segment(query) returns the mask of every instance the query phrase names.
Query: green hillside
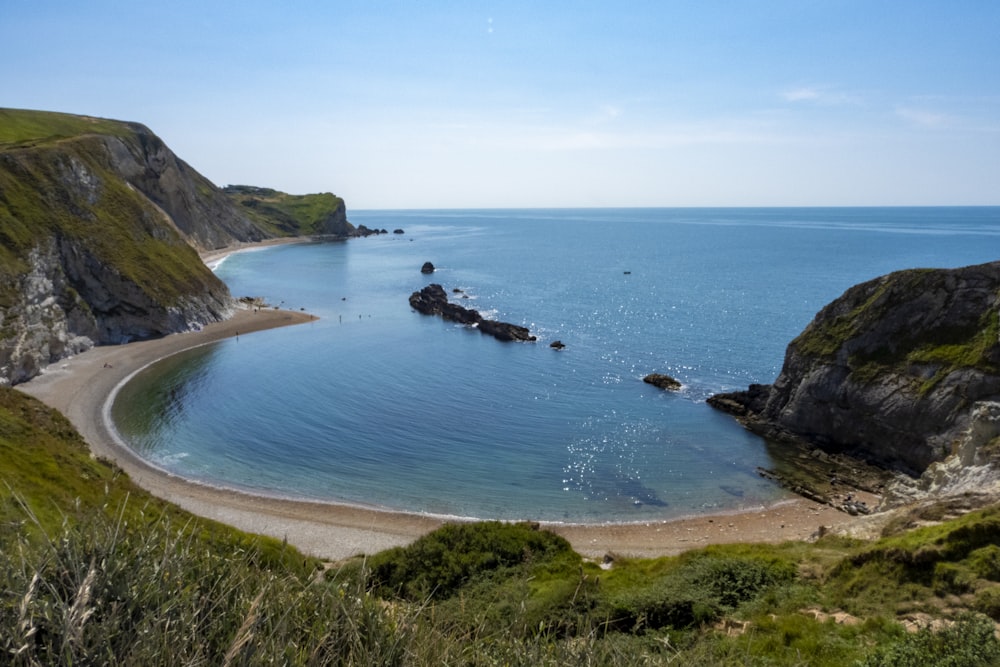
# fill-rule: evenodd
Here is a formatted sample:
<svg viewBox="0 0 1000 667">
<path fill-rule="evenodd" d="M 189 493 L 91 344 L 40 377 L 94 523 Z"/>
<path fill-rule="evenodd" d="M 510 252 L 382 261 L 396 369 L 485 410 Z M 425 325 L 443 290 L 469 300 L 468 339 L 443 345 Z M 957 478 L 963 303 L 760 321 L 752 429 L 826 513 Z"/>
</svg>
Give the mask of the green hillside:
<svg viewBox="0 0 1000 667">
<path fill-rule="evenodd" d="M 167 223 L 155 204 L 122 178 L 104 139 L 113 136 L 138 152 L 148 130 L 137 124 L 48 112 L 0 109 L 0 284 L 0 306 L 10 305 L 17 293 L 19 276 L 28 271 L 28 253 L 55 240 L 74 246 L 95 265 L 113 269 L 115 274 L 166 306 L 174 305 L 180 298 L 210 290 L 224 290 L 187 241 Z"/>
<path fill-rule="evenodd" d="M 103 134 L 123 137 L 131 135 L 133 131 L 129 124 L 118 121 L 56 112 L 0 108 L 0 147 L 4 148 L 40 144 L 88 134 Z"/>
<path fill-rule="evenodd" d="M 330 193 L 293 195 L 267 188 L 242 185 L 231 185 L 223 188 L 223 192 L 252 219 L 274 236 L 292 236 L 326 234 L 346 236 L 352 228 L 346 221 L 344 200 Z"/>
<path fill-rule="evenodd" d="M 343 563 L 322 565 L 271 539 L 253 537 L 185 513 L 144 493 L 111 465 L 91 458 L 79 436 L 62 416 L 14 390 L 0 389 L 0 602 L 0 648 L 7 664 L 35 664 L 552 665 L 990 665 L 1000 659 L 993 619 L 1000 617 L 1000 508 L 988 508 L 940 523 L 951 508 L 931 507 L 897 520 L 882 540 L 869 544 L 827 536 L 814 544 L 736 545 L 695 550 L 678 557 L 647 560 L 616 559 L 609 569 L 580 558 L 563 539 L 527 524 L 482 523 L 447 526 L 407 546 Z M 908 633 L 904 620 L 935 628 Z"/>
</svg>

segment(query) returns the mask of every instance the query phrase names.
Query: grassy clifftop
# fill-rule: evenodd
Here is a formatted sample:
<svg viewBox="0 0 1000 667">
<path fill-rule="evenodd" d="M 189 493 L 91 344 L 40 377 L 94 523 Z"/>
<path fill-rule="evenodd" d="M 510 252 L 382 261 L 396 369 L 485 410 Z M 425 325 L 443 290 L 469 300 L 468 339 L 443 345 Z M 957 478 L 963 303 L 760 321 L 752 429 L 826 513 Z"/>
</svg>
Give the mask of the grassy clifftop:
<svg viewBox="0 0 1000 667">
<path fill-rule="evenodd" d="M 54 112 L 0 108 L 0 147 L 4 148 L 36 145 L 88 134 L 101 134 L 124 137 L 133 134 L 134 130 L 131 124 L 113 120 Z"/>
<path fill-rule="evenodd" d="M 242 185 L 229 185 L 222 191 L 252 219 L 274 236 L 323 235 L 348 236 L 354 228 L 346 219 L 344 199 L 330 193 L 293 195 L 267 188 Z"/>
<path fill-rule="evenodd" d="M 931 507 L 900 518 L 873 544 L 826 536 L 814 544 L 734 545 L 694 550 L 680 557 L 645 560 L 616 559 L 609 568 L 579 558 L 561 538 L 526 524 L 483 523 L 446 526 L 407 547 L 324 567 L 274 540 L 253 537 L 189 515 L 144 493 L 109 464 L 94 460 L 67 421 L 35 400 L 0 387 L 0 599 L 0 648 L 10 664 L 170 664 L 603 665 L 829 665 L 994 664 L 1000 657 L 993 619 L 1000 619 L 1000 510 L 993 507 L 940 523 L 949 508 Z"/>
</svg>

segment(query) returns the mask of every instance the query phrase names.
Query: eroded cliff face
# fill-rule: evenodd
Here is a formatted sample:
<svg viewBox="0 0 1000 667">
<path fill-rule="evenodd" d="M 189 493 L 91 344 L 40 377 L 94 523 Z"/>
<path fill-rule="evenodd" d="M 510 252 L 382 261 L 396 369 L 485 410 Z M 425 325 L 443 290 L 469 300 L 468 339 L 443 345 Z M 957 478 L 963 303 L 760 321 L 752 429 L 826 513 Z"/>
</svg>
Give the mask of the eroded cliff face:
<svg viewBox="0 0 1000 667">
<path fill-rule="evenodd" d="M 348 237 L 355 231 L 346 218 L 344 201 L 331 193 L 295 195 L 244 186 L 227 195 L 173 153 L 160 138 L 141 124 L 39 111 L 0 109 L 0 384 L 18 383 L 34 376 L 46 365 L 94 345 L 154 337 L 195 327 L 227 317 L 236 305 L 224 284 L 202 263 L 197 252 L 280 236 L 318 235 Z"/>
<path fill-rule="evenodd" d="M 161 209 L 181 234 L 198 249 L 207 250 L 222 248 L 236 242 L 260 241 L 269 236 L 237 209 L 232 204 L 222 191 L 180 159 L 154 134 L 142 125 L 128 124 L 136 130 L 133 136 L 106 136 L 101 138 L 111 169 Z"/>
<path fill-rule="evenodd" d="M 219 191 L 179 160 L 145 127 L 125 123 L 115 125 L 113 134 L 91 134 L 0 145 L 0 375 L 0 384 L 14 384 L 30 379 L 50 363 L 93 346 L 174 333 L 227 317 L 235 305 L 225 285 L 202 263 L 194 247 L 218 247 L 240 240 L 256 240 L 264 235 L 238 214 Z"/>
<path fill-rule="evenodd" d="M 803 333 L 788 346 L 782 371 L 773 385 L 753 385 L 746 391 L 714 396 L 709 403 L 733 413 L 752 430 L 767 436 L 790 436 L 804 439 L 829 451 L 846 452 L 915 475 L 955 452 L 982 420 L 983 407 L 1000 400 L 1000 262 L 949 270 L 914 270 L 897 272 L 853 287 L 821 311 Z"/>
</svg>

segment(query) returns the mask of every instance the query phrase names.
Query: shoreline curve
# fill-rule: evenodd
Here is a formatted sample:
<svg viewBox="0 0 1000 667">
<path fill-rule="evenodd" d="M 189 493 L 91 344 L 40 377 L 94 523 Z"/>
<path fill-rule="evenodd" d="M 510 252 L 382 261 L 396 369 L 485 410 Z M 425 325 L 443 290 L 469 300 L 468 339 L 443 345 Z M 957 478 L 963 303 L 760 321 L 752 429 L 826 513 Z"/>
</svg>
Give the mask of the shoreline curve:
<svg viewBox="0 0 1000 667">
<path fill-rule="evenodd" d="M 110 420 L 109 405 L 118 388 L 133 374 L 159 360 L 185 350 L 242 334 L 314 321 L 315 316 L 298 311 L 239 309 L 230 319 L 210 324 L 201 329 L 123 345 L 98 347 L 48 366 L 41 375 L 14 387 L 64 414 L 85 439 L 94 455 L 113 461 L 137 484 L 154 495 L 195 514 L 233 526 L 244 531 L 284 539 L 304 553 L 325 559 L 338 560 L 404 545 L 448 522 L 460 519 L 337 503 L 267 496 L 185 479 L 158 467 L 138 455 L 119 439 Z M 807 539 L 823 526 L 828 529 L 853 522 L 853 517 L 803 498 L 794 498 L 766 507 L 735 512 L 647 522 L 578 524 L 574 523 L 538 522 L 544 527 L 565 537 L 582 556 L 599 558 L 607 554 L 631 557 L 653 557 L 671 555 L 706 545 L 740 542 L 778 542 Z"/>
</svg>

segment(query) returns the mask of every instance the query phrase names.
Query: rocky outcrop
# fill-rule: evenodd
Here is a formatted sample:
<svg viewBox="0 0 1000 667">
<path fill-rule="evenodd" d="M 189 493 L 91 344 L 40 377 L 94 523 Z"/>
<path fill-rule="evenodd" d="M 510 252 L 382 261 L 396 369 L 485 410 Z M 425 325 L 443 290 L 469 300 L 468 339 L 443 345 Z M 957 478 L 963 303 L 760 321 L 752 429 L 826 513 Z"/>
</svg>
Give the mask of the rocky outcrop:
<svg viewBox="0 0 1000 667">
<path fill-rule="evenodd" d="M 1000 400 L 1000 262 L 949 270 L 912 270 L 897 272 L 853 287 L 819 312 L 813 321 L 788 347 L 781 373 L 773 385 L 752 385 L 748 390 L 715 396 L 708 402 L 737 416 L 748 428 L 766 436 L 799 438 L 832 452 L 844 452 L 915 475 L 949 456 L 972 428 L 982 404 Z"/>
<path fill-rule="evenodd" d="M 681 389 L 682 385 L 679 381 L 669 375 L 658 373 L 652 373 L 643 378 L 644 382 L 665 390 L 676 391 Z"/>
<path fill-rule="evenodd" d="M 421 269 L 421 273 L 427 274 L 434 273 L 436 269 L 433 263 L 428 261 L 422 265 Z"/>
<path fill-rule="evenodd" d="M 536 337 L 530 333 L 529 329 L 518 325 L 492 320 L 484 319 L 479 312 L 473 309 L 468 309 L 450 302 L 444 289 L 440 284 L 431 284 L 421 290 L 410 295 L 409 300 L 411 307 L 423 314 L 440 316 L 447 320 L 471 326 L 477 327 L 481 333 L 488 334 L 502 341 L 519 341 L 528 342 L 535 341 Z"/>
<path fill-rule="evenodd" d="M 159 208 L 174 227 L 198 250 L 208 250 L 222 248 L 236 242 L 259 241 L 273 235 L 265 232 L 232 204 L 223 192 L 172 152 L 159 137 L 143 125 L 128 123 L 133 133 L 122 136 L 101 136 L 94 139 L 104 146 L 95 148 L 94 155 L 104 154 L 106 169 Z"/>
</svg>

